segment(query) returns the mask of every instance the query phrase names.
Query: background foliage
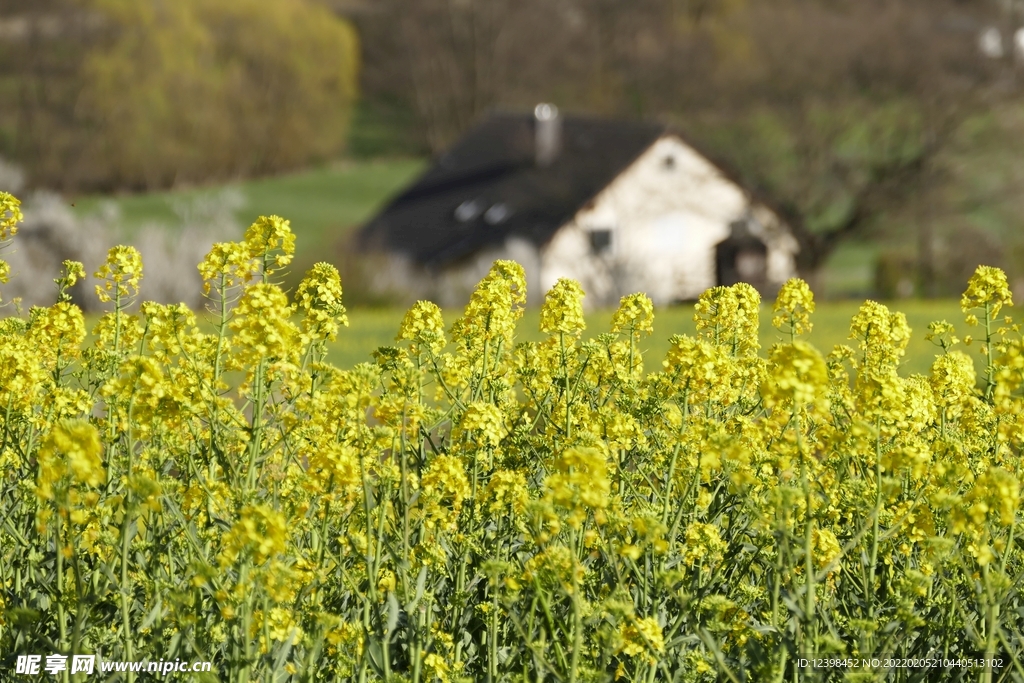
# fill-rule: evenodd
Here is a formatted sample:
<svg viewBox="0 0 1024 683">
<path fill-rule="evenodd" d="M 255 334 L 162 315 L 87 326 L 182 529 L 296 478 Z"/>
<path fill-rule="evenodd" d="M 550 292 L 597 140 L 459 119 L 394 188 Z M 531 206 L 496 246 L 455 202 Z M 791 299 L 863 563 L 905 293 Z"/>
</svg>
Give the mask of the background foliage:
<svg viewBox="0 0 1024 683">
<path fill-rule="evenodd" d="M 279 171 L 338 156 L 345 148 L 359 71 L 358 39 L 350 24 L 318 4 L 300 0 L 184 0 L 177 2 L 118 0 L 45 0 L 8 8 L 0 48 L 6 106 L 0 114 L 0 153 L 26 165 L 33 184 L 62 189 L 142 189 Z"/>
</svg>

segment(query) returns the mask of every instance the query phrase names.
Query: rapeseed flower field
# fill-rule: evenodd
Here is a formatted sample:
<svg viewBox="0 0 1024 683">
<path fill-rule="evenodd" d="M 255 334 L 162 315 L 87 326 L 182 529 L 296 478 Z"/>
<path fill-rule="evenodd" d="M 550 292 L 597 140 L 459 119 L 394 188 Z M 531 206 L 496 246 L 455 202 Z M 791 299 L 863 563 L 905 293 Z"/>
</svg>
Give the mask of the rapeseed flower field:
<svg viewBox="0 0 1024 683">
<path fill-rule="evenodd" d="M 900 372 L 912 332 L 903 314 L 868 300 L 851 317 L 848 344 L 820 351 L 805 340 L 815 322 L 813 294 L 800 279 L 785 284 L 771 312 L 779 343 L 760 345 L 760 295 L 746 284 L 710 289 L 694 307 L 694 334 L 673 336 L 664 358 L 644 357 L 655 311 L 643 293 L 625 297 L 606 328 L 587 338 L 580 286 L 563 279 L 546 295 L 536 341 L 516 342 L 526 294 L 521 266 L 498 260 L 451 326 L 434 303 L 418 302 L 403 317 L 392 345 L 377 348 L 371 361 L 340 369 L 326 360 L 347 322 L 338 272 L 324 263 L 311 268 L 290 299 L 276 282 L 295 250 L 289 223 L 279 217 L 260 217 L 240 242 L 217 244 L 199 266 L 209 299 L 208 324 L 185 306 L 135 302 L 144 269 L 134 248 L 115 247 L 98 273 L 97 295 L 110 306 L 89 335 L 68 290 L 86 275 L 81 264 L 66 261 L 55 305 L 0 319 L 0 651 L 5 659 L 20 653 L 98 654 L 113 660 L 210 660 L 216 672 L 195 677 L 221 681 L 601 681 L 1024 680 L 1020 487 L 1024 438 L 1024 343 L 1003 272 L 980 266 L 961 299 L 964 322 L 935 321 L 926 332 L 937 357 L 923 375 Z M 16 198 L 0 193 L 0 241 L 10 242 L 21 214 Z M 924 659 L 974 662 L 969 668 L 924 671 L 904 663 Z M 813 666 L 854 659 L 867 662 L 854 670 Z"/>
</svg>

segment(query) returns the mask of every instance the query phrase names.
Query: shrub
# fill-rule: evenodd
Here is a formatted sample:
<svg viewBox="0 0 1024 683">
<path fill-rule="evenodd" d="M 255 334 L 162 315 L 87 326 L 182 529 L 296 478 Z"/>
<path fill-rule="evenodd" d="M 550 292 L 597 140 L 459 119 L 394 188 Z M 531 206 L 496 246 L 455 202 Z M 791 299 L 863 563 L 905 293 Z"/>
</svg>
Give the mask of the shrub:
<svg viewBox="0 0 1024 683">
<path fill-rule="evenodd" d="M 1020 672 L 1020 454 L 1024 432 L 1024 348 L 1018 326 L 1000 318 L 1011 299 L 1001 270 L 979 267 L 961 302 L 978 339 L 960 342 L 947 322 L 929 327 L 938 352 L 930 376 L 900 376 L 899 363 L 911 332 L 902 314 L 867 301 L 851 322 L 852 344 L 823 355 L 798 337 L 810 330 L 813 299 L 805 284 L 794 280 L 781 291 L 774 320 L 790 340 L 761 353 L 756 334 L 760 300 L 745 284 L 706 291 L 696 309 L 697 337 L 676 336 L 666 359 L 649 373 L 640 348 L 655 324 L 651 303 L 642 293 L 624 298 L 610 331 L 584 341 L 578 284 L 561 280 L 544 303 L 545 342 L 514 343 L 526 291 L 521 267 L 498 260 L 447 333 L 437 306 L 422 301 L 408 311 L 393 346 L 377 349 L 373 361 L 342 370 L 325 364 L 326 345 L 346 323 L 337 272 L 325 263 L 308 272 L 292 303 L 273 279 L 294 246 L 287 221 L 273 217 L 257 220 L 242 242 L 217 244 L 199 267 L 210 298 L 211 326 L 202 331 L 192 310 L 143 302 L 137 315 L 126 313 L 143 274 L 132 248 L 111 249 L 99 294 L 111 305 L 87 345 L 82 315 L 64 294 L 84 270 L 68 262 L 55 305 L 0 322 L 0 567 L 3 653 L 98 653 L 107 659 L 210 659 L 224 680 L 818 680 L 830 674 L 797 666 L 800 658 L 1002 656 L 1003 667 Z M 13 226 L 16 202 L 5 195 L 5 230 Z M 890 680 L 910 680 L 922 670 L 892 668 Z M 980 384 L 969 350 L 982 350 Z M 878 668 L 854 672 L 867 681 L 884 675 Z"/>
<path fill-rule="evenodd" d="M 74 190 L 150 189 L 286 170 L 333 158 L 344 150 L 358 85 L 359 60 L 358 39 L 352 26 L 321 3 L 300 0 L 40 0 L 39 17 L 25 13 L 30 40 L 0 42 L 0 63 L 10 75 L 10 93 L 0 114 L 0 149 L 27 166 L 32 182 L 39 186 Z"/>
</svg>

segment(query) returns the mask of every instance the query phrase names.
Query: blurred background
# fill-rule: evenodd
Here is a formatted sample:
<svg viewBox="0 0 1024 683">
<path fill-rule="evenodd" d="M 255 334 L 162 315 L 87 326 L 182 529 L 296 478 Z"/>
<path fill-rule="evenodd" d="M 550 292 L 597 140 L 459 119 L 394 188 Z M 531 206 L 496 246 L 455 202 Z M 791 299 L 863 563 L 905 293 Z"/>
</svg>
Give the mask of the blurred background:
<svg viewBox="0 0 1024 683">
<path fill-rule="evenodd" d="M 7 251 L 15 275 L 5 294 L 45 304 L 60 260 L 75 257 L 92 269 L 111 243 L 129 241 L 142 249 L 146 265 L 145 297 L 194 303 L 200 287 L 194 266 L 214 240 L 235 239 L 258 214 L 274 213 L 291 218 L 299 249 L 291 278 L 344 249 L 345 238 L 489 110 L 531 110 L 538 101 L 556 102 L 562 111 L 669 123 L 729 164 L 746 186 L 773 198 L 787 220 L 815 238 L 798 265 L 821 298 L 940 298 L 958 295 L 976 264 L 1006 268 L 1018 296 L 1024 296 L 1024 0 L 0 0 L 0 189 L 16 191 L 26 202 L 26 222 L 15 249 Z M 351 302 L 361 301 L 357 285 L 345 292 Z"/>
</svg>

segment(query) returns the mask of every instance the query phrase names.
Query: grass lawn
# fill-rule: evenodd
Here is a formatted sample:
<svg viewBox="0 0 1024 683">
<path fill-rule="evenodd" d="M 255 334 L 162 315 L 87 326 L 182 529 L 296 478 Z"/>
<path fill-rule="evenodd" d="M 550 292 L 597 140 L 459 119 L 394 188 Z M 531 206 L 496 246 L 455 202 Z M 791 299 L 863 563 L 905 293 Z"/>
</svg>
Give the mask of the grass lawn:
<svg viewBox="0 0 1024 683">
<path fill-rule="evenodd" d="M 140 227 L 148 222 L 175 225 L 179 220 L 173 209 L 176 203 L 210 195 L 227 187 L 238 188 L 246 202 L 237 213 L 238 222 L 245 227 L 260 215 L 276 214 L 288 218 L 297 237 L 297 250 L 294 270 L 302 272 L 315 261 L 330 258 L 336 242 L 351 229 L 369 218 L 379 207 L 417 175 L 426 165 L 421 159 L 383 159 L 362 161 L 341 161 L 319 168 L 280 176 L 250 180 L 218 187 L 189 189 L 133 195 L 80 197 L 74 200 L 75 210 L 85 214 L 95 212 L 104 201 L 113 201 L 121 212 L 123 228 L 127 239 Z"/>
<path fill-rule="evenodd" d="M 356 363 L 371 360 L 371 352 L 380 345 L 392 345 L 404 312 L 400 309 L 355 309 L 349 312 L 350 327 L 342 331 L 331 349 L 331 362 L 341 367 L 350 367 Z M 924 338 L 929 321 L 945 318 L 956 325 L 962 336 L 968 332 L 957 302 L 952 300 L 934 301 L 905 301 L 891 303 L 890 308 L 904 312 L 914 332 L 904 360 L 904 373 L 927 372 L 938 349 Z M 848 339 L 849 321 L 858 309 L 860 301 L 820 302 L 812 319 L 815 327 L 807 339 L 827 354 L 835 344 L 851 343 Z M 670 336 L 683 333 L 693 334 L 695 330 L 692 318 L 693 310 L 690 305 L 655 310 L 655 332 L 646 342 L 645 365 L 648 370 L 656 369 L 668 351 Z M 519 340 L 538 340 L 544 337 L 539 331 L 539 311 L 527 311 L 519 326 Z M 597 311 L 588 314 L 586 336 L 592 337 L 609 330 L 612 311 Z M 771 326 L 771 308 L 764 307 L 761 314 L 761 342 L 765 352 L 771 344 L 781 340 L 781 334 Z M 461 311 L 453 309 L 445 311 L 445 320 L 449 327 Z M 975 360 L 976 368 L 980 368 L 980 358 Z"/>
</svg>

